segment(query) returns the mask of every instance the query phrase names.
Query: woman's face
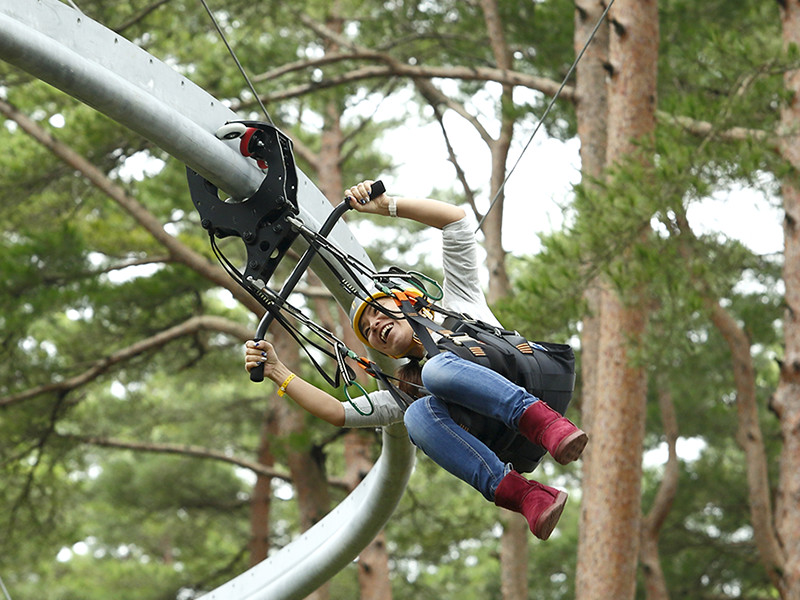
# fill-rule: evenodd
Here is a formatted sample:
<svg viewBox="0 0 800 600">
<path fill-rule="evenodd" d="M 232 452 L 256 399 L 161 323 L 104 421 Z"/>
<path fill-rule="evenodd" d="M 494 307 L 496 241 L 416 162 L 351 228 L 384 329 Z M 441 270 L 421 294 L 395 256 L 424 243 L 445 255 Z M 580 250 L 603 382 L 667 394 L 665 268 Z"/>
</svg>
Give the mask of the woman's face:
<svg viewBox="0 0 800 600">
<path fill-rule="evenodd" d="M 375 301 L 389 310 L 394 315 L 402 318 L 396 318 L 390 317 L 371 305 L 365 309 L 359 322 L 360 331 L 371 347 L 383 354 L 394 357 L 404 356 L 414 344 L 413 330 L 391 297 L 383 297 Z"/>
</svg>

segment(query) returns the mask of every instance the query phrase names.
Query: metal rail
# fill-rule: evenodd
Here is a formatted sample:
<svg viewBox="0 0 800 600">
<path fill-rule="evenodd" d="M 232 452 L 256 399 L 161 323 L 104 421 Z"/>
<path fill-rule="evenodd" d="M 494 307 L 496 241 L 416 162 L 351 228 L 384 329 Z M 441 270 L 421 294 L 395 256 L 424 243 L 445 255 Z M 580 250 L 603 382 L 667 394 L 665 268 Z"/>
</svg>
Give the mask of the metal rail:
<svg viewBox="0 0 800 600">
<path fill-rule="evenodd" d="M 248 198 L 262 181 L 261 171 L 234 149 L 234 142 L 219 141 L 213 134 L 220 125 L 240 117 L 195 84 L 137 46 L 58 0 L 0 0 L 0 59 L 56 87 L 148 139 L 235 198 Z M 275 600 L 303 598 L 353 560 L 384 526 L 401 498 L 414 463 L 414 452 L 402 425 L 384 428 L 382 455 L 363 482 L 325 518 L 276 554 L 203 597 L 212 600 Z M 298 171 L 298 201 L 301 217 L 309 228 L 318 230 L 331 210 L 330 203 L 302 172 Z M 340 249 L 368 265 L 372 262 L 344 223 L 339 223 L 328 236 Z M 337 277 L 319 263 L 311 266 L 343 307 L 348 308 L 352 297 L 338 285 Z"/>
</svg>

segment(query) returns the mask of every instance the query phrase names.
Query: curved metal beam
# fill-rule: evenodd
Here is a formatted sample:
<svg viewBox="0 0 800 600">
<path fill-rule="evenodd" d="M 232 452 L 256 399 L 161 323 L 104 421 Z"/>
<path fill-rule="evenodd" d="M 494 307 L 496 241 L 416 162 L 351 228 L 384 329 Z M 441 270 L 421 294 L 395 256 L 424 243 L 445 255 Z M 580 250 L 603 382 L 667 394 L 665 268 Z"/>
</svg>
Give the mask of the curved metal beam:
<svg viewBox="0 0 800 600">
<path fill-rule="evenodd" d="M 248 198 L 262 181 L 261 171 L 234 149 L 235 142 L 221 142 L 213 134 L 222 123 L 240 118 L 198 86 L 134 44 L 57 0 L 0 0 L 0 58 L 74 97 L 148 139 L 235 198 Z M 414 452 L 402 425 L 383 429 L 383 449 L 381 457 L 359 487 L 318 524 L 270 558 L 206 595 L 209 600 L 275 600 L 303 598 L 354 559 L 382 528 L 391 515 L 403 493 L 414 462 Z M 308 227 L 318 230 L 331 210 L 330 203 L 302 172 L 298 171 L 298 201 L 301 217 Z M 339 223 L 328 237 L 344 251 L 368 265 L 372 262 L 344 223 Z M 343 307 L 348 308 L 352 297 L 338 284 L 338 277 L 320 263 L 312 267 Z"/>
</svg>

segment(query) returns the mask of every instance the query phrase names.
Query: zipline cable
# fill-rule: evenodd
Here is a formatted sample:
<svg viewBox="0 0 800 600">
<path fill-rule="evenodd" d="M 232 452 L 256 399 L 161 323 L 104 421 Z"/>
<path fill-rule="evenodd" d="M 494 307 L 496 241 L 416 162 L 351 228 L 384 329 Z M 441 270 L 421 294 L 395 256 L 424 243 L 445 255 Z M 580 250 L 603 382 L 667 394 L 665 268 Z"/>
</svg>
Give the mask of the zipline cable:
<svg viewBox="0 0 800 600">
<path fill-rule="evenodd" d="M 566 86 L 567 82 L 594 38 L 597 32 L 604 21 L 615 0 L 611 0 L 598 20 L 587 40 L 573 62 L 567 73 L 563 79 L 559 88 L 552 98 L 538 122 L 531 135 L 514 164 L 505 177 L 502 183 L 491 202 L 489 208 L 484 215 L 475 230 L 476 234 L 480 229 L 496 203 L 504 189 L 508 180 L 517 167 L 536 134 L 541 127 L 561 93 Z"/>
<path fill-rule="evenodd" d="M 0 578 L 0 588 L 3 592 L 5 596 L 6 600 L 11 600 L 11 598 L 2 580 L 2 578 Z"/>
<path fill-rule="evenodd" d="M 78 12 L 82 14 L 85 14 L 75 3 L 73 0 L 67 0 L 67 1 L 71 6 L 74 9 Z M 2 585 L 2 581 L 0 581 L 0 585 Z"/>
<path fill-rule="evenodd" d="M 274 126 L 272 119 L 264 105 L 253 84 L 242 65 L 228 40 L 205 0 L 200 0 L 205 9 L 212 21 L 216 29 L 243 77 L 270 124 Z"/>
</svg>

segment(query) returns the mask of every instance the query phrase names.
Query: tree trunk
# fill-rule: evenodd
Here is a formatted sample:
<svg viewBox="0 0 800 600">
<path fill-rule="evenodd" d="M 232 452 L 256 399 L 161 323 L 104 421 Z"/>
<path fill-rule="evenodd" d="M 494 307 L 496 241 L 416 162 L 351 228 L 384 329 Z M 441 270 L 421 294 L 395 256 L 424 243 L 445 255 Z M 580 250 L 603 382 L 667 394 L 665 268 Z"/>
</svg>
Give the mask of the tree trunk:
<svg viewBox="0 0 800 600">
<path fill-rule="evenodd" d="M 793 172 L 784 179 L 782 190 L 785 213 L 784 224 L 784 257 L 783 276 L 785 288 L 784 357 L 781 364 L 779 384 L 771 404 L 779 417 L 783 443 L 780 461 L 780 475 L 776 503 L 775 525 L 784 555 L 780 557 L 782 578 L 779 590 L 783 599 L 800 599 L 800 500 L 800 324 L 798 320 L 800 316 L 800 189 L 797 182 L 797 172 L 800 167 L 800 142 L 797 132 L 800 121 L 800 69 L 785 73 L 785 86 L 792 95 L 782 110 L 782 135 L 780 146 L 782 156 L 793 168 Z M 800 44 L 800 4 L 795 0 L 781 2 L 782 10 L 784 45 L 787 49 Z"/>
<path fill-rule="evenodd" d="M 500 121 L 500 132 L 497 139 L 490 143 L 491 159 L 491 172 L 490 191 L 492 198 L 499 193 L 496 203 L 487 216 L 482 228 L 485 238 L 489 276 L 488 302 L 492 303 L 508 295 L 512 291 L 505 264 L 506 254 L 502 244 L 503 194 L 500 190 L 506 175 L 506 165 L 514 127 L 514 117 L 508 116 L 507 106 L 513 106 L 513 85 L 503 84 L 498 117 Z M 508 47 L 499 14 L 496 0 L 480 0 L 488 35 L 497 68 L 509 72 L 512 68 L 512 55 Z"/>
<path fill-rule="evenodd" d="M 501 541 L 500 560 L 501 586 L 501 592 L 503 600 L 524 600 L 528 598 L 527 570 L 528 566 L 528 542 L 531 535 L 527 521 L 519 514 L 502 510 L 500 516 L 504 529 Z"/>
<path fill-rule="evenodd" d="M 661 566 L 658 544 L 661 529 L 671 509 L 677 490 L 680 472 L 676 447 L 678 436 L 678 427 L 673 400 L 669 390 L 669 383 L 665 377 L 657 380 L 660 412 L 668 449 L 668 459 L 664 469 L 664 474 L 651 510 L 643 520 L 641 540 L 640 560 L 644 577 L 644 585 L 647 600 L 669 600 L 669 594 L 663 570 Z"/>
<path fill-rule="evenodd" d="M 250 502 L 250 517 L 251 539 L 249 547 L 250 552 L 249 563 L 251 567 L 267 558 L 270 546 L 269 538 L 270 524 L 270 514 L 272 494 L 271 486 L 272 478 L 262 475 L 257 475 Z M 259 463 L 268 466 L 274 466 L 274 458 L 272 454 L 270 441 L 277 433 L 276 421 L 271 410 L 266 410 L 261 428 L 261 436 L 257 459 Z"/>
<path fill-rule="evenodd" d="M 605 166 L 607 141 L 607 118 L 608 104 L 605 66 L 608 61 L 609 29 L 605 20 L 598 29 L 592 42 L 588 47 L 576 67 L 575 105 L 577 120 L 577 128 L 580 144 L 581 171 L 585 178 L 599 178 Z M 604 11 L 605 0 L 576 0 L 574 44 L 576 55 L 582 50 Z"/>
<path fill-rule="evenodd" d="M 583 468 L 593 474 L 584 487 L 576 579 L 576 598 L 590 600 L 599 598 L 630 599 L 634 598 L 641 516 L 641 465 L 644 430 L 646 379 L 641 369 L 630 366 L 630 340 L 640 337 L 644 327 L 644 316 L 641 310 L 624 306 L 615 292 L 604 288 L 601 294 L 600 356 L 596 405 L 592 419 L 592 451 Z"/>
<path fill-rule="evenodd" d="M 528 543 L 530 531 L 525 520 L 518 515 L 500 514 L 504 526 L 501 542 L 501 591 L 503 600 L 525 600 L 528 596 L 527 570 L 528 562 Z M 497 201 L 486 218 L 483 228 L 489 273 L 489 286 L 487 298 L 490 303 L 506 296 L 511 292 L 511 285 L 505 265 L 506 253 L 502 245 L 503 193 L 500 191 Z M 507 116 L 506 106 L 513 105 L 513 86 L 503 84 L 499 117 L 501 121 L 500 133 L 497 140 L 490 144 L 491 156 L 491 178 L 490 187 L 492 199 L 499 192 L 506 175 L 506 164 L 514 127 L 514 118 Z M 483 16 L 497 68 L 508 72 L 513 68 L 512 56 L 507 43 L 496 0 L 480 0 Z"/>
<path fill-rule="evenodd" d="M 737 441 L 745 452 L 751 519 L 755 543 L 770 579 L 777 588 L 781 587 L 782 552 L 773 528 L 773 516 L 770 495 L 768 467 L 763 438 L 758 418 L 755 371 L 750 350 L 751 344 L 746 333 L 735 319 L 716 301 L 711 307 L 711 315 L 712 321 L 725 340 L 731 352 L 732 366 L 737 395 L 737 410 L 738 424 Z"/>
<path fill-rule="evenodd" d="M 341 125 L 342 106 L 337 100 L 330 100 L 324 107 L 324 123 L 319 154 L 316 161 L 317 170 L 316 174 L 320 189 L 334 206 L 341 200 L 344 188 L 341 169 L 342 155 L 345 138 Z M 358 556 L 358 575 L 361 600 L 391 600 L 391 587 L 389 575 L 389 562 L 385 534 L 382 530 Z M 370 450 L 375 441 L 374 436 L 353 430 L 345 436 L 345 448 L 346 480 L 351 491 L 356 487 L 373 466 Z M 341 337 L 348 347 L 354 349 L 363 348 L 348 325 L 347 316 L 340 308 L 336 316 L 342 327 Z M 339 1 L 330 3 L 326 26 L 337 33 L 341 33 L 343 25 Z M 318 301 L 317 306 L 322 322 L 328 319 L 331 323 L 335 320 L 328 307 Z M 332 41 L 326 45 L 326 53 L 337 53 L 341 48 Z M 357 376 L 364 385 L 368 377 L 361 368 L 355 368 Z M 356 182 L 347 182 L 347 186 Z"/>
<path fill-rule="evenodd" d="M 579 140 L 583 186 L 592 186 L 592 181 L 601 179 L 606 160 L 607 132 L 607 91 L 605 66 L 608 60 L 609 29 L 605 20 L 598 29 L 593 40 L 576 67 L 575 105 Z M 582 428 L 593 438 L 593 412 L 596 397 L 599 354 L 600 316 L 600 287 L 598 282 L 592 282 L 584 292 L 589 313 L 582 319 L 580 365 L 580 395 L 578 399 Z M 600 20 L 605 9 L 603 0 L 576 0 L 574 43 L 576 55 L 583 49 L 595 26 Z M 590 486 L 591 472 L 584 467 L 582 471 L 583 486 Z M 583 453 L 583 466 L 590 460 L 593 444 L 589 444 Z"/>
<path fill-rule="evenodd" d="M 595 407 L 592 412 L 592 449 L 583 467 L 592 474 L 589 482 L 585 482 L 576 579 L 576 598 L 590 600 L 601 598 L 632 599 L 635 593 L 641 524 L 641 466 L 645 418 L 646 372 L 631 363 L 631 349 L 644 333 L 646 322 L 645 308 L 632 299 L 625 303 L 616 292 L 606 285 L 601 293 L 599 358 Z M 609 46 L 610 83 L 609 94 L 607 163 L 612 164 L 634 151 L 634 141 L 652 135 L 654 125 L 658 40 L 658 16 L 656 0 L 617 0 L 610 15 L 612 30 Z"/>
</svg>

